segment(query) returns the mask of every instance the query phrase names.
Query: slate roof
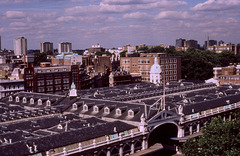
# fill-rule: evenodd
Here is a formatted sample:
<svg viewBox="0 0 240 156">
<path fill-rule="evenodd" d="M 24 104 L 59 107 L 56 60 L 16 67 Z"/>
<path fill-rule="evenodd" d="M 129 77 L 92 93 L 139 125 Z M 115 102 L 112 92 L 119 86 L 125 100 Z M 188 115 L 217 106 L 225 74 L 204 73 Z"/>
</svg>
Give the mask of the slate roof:
<svg viewBox="0 0 240 156">
<path fill-rule="evenodd" d="M 81 123 L 78 128 L 73 126 L 75 125 L 76 126 L 77 120 L 72 122 L 75 124 L 72 125 L 69 123 L 70 128 L 66 131 L 59 131 L 58 133 L 54 133 L 50 135 L 34 136 L 30 137 L 27 139 L 22 140 L 21 135 L 21 131 L 16 132 L 15 136 L 14 134 L 14 139 L 18 134 L 19 140 L 15 141 L 10 144 L 0 144 L 0 155 L 3 156 L 8 156 L 15 155 L 17 152 L 19 156 L 23 155 L 27 155 L 31 154 L 28 149 L 27 145 L 33 147 L 33 145 L 37 145 L 37 151 L 36 153 L 40 152 L 45 151 L 59 147 L 65 146 L 76 143 L 88 140 L 107 135 L 115 134 L 116 133 L 121 132 L 132 129 L 137 127 L 118 121 L 110 122 L 103 121 L 95 118 L 91 118 L 84 121 L 79 120 L 79 122 L 88 122 L 92 121 L 92 123 L 91 123 L 86 126 L 81 126 Z M 6 134 L 3 135 L 7 138 L 11 137 Z M 114 132 L 115 126 L 117 131 L 118 132 Z M 2 136 L 0 134 L 0 140 Z"/>
</svg>

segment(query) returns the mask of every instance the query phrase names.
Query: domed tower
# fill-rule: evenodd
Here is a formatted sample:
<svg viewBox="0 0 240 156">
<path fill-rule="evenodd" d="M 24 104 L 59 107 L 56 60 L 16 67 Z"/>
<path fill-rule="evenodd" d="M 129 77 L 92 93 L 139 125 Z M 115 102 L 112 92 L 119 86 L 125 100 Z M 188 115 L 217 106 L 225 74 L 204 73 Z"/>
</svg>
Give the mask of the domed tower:
<svg viewBox="0 0 240 156">
<path fill-rule="evenodd" d="M 151 66 L 150 75 L 150 82 L 156 84 L 162 83 L 161 82 L 162 79 L 161 76 L 162 71 L 160 65 L 158 63 L 157 57 L 155 57 L 154 62 L 155 63 Z"/>
<path fill-rule="evenodd" d="M 77 90 L 75 85 L 74 82 L 72 82 L 69 95 L 71 97 L 77 97 Z"/>
</svg>

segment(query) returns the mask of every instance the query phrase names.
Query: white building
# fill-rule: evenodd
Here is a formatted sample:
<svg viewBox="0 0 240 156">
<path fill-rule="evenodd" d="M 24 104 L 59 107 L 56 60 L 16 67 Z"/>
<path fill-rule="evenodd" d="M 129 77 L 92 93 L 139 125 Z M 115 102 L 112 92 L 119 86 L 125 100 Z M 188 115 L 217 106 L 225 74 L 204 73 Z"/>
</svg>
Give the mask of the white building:
<svg viewBox="0 0 240 156">
<path fill-rule="evenodd" d="M 162 80 L 161 75 L 162 71 L 160 65 L 159 66 L 157 57 L 155 57 L 154 62 L 155 63 L 151 66 L 150 75 L 150 82 L 154 83 L 155 84 L 161 83 L 161 78 Z"/>
<path fill-rule="evenodd" d="M 24 91 L 24 81 L 23 79 L 19 80 L 6 80 L 0 79 L 0 99 L 11 94 L 18 93 L 16 92 Z"/>
<path fill-rule="evenodd" d="M 25 55 L 27 54 L 27 39 L 23 37 L 19 37 L 15 39 L 14 42 L 14 53 L 16 56 Z"/>
<path fill-rule="evenodd" d="M 53 45 L 53 43 L 49 42 L 42 42 L 44 43 L 40 43 L 40 50 L 41 54 L 43 52 L 50 52 L 48 51 L 53 52 L 54 52 Z"/>
<path fill-rule="evenodd" d="M 68 42 L 62 42 L 60 43 L 59 44 L 58 53 L 61 54 L 63 52 L 71 52 L 72 50 L 72 43 Z"/>
</svg>

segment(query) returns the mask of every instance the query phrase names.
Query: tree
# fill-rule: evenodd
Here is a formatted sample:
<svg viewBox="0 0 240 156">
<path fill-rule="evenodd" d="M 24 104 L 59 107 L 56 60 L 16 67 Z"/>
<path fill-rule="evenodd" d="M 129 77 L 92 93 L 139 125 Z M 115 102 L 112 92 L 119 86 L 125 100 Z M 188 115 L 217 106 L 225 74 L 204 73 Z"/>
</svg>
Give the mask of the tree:
<svg viewBox="0 0 240 156">
<path fill-rule="evenodd" d="M 120 57 L 126 57 L 126 52 L 128 51 L 124 51 L 120 53 Z"/>
<path fill-rule="evenodd" d="M 35 66 L 39 66 L 41 62 L 46 62 L 47 60 L 47 55 L 44 51 L 44 53 L 35 53 L 34 56 L 34 64 Z"/>
<path fill-rule="evenodd" d="M 146 52 L 150 49 L 146 46 L 144 46 L 139 48 L 136 50 Z"/>
<path fill-rule="evenodd" d="M 189 139 L 183 146 L 183 152 L 186 156 L 191 155 L 205 155 L 237 155 L 235 156 L 240 155 L 240 131 L 239 129 L 240 125 L 239 114 L 239 110 L 235 116 L 236 119 L 232 121 L 227 120 L 223 121 L 221 117 L 213 118 L 210 123 L 209 123 L 204 127 L 202 129 L 203 134 L 197 139 Z"/>
<path fill-rule="evenodd" d="M 237 59 L 236 54 L 235 56 L 234 52 L 228 51 L 224 51 L 220 53 L 219 53 L 218 57 L 219 57 L 220 66 L 228 66 L 230 62 L 231 63 L 236 63 Z"/>
</svg>

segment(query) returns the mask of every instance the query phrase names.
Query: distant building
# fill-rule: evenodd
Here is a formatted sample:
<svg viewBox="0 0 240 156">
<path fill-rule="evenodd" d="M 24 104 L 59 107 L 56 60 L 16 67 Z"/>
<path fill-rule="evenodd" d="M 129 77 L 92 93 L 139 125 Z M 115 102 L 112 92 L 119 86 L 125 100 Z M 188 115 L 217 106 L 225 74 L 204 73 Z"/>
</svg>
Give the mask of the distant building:
<svg viewBox="0 0 240 156">
<path fill-rule="evenodd" d="M 93 64 L 94 62 L 94 71 L 97 72 L 104 73 L 105 75 L 108 71 L 112 71 L 112 64 L 110 58 L 110 56 L 98 56 L 97 58 L 97 55 L 94 59 Z"/>
<path fill-rule="evenodd" d="M 26 55 L 27 53 L 27 39 L 23 37 L 19 37 L 15 39 L 14 42 L 14 54 L 17 56 Z"/>
<path fill-rule="evenodd" d="M 24 91 L 24 81 L 23 79 L 19 80 L 6 80 L 0 79 L 0 99 L 11 94 L 14 94 L 21 91 Z"/>
<path fill-rule="evenodd" d="M 57 66 L 70 65 L 81 65 L 82 63 L 82 55 L 78 55 L 77 53 L 69 52 L 62 52 L 62 53 L 58 55 L 51 59 L 51 62 L 53 66 Z"/>
<path fill-rule="evenodd" d="M 165 71 L 165 78 L 166 82 L 177 81 L 180 79 L 181 79 L 181 57 L 171 57 L 164 53 L 140 53 L 140 56 L 136 57 L 121 57 L 120 60 L 120 65 L 123 70 L 132 73 L 138 73 L 141 75 L 143 83 L 144 82 L 150 82 L 150 71 L 151 67 L 154 63 L 154 58 L 157 57 L 158 63 L 161 67 L 163 71 L 164 73 Z"/>
<path fill-rule="evenodd" d="M 219 45 L 224 44 L 224 42 L 225 41 L 221 40 L 218 42 L 218 46 L 221 46 Z"/>
<path fill-rule="evenodd" d="M 184 42 L 184 47 L 189 48 L 193 48 L 198 49 L 199 48 L 198 41 L 196 40 L 188 40 Z"/>
<path fill-rule="evenodd" d="M 220 53 L 224 51 L 229 51 L 234 52 L 235 56 L 236 55 L 240 53 L 240 46 L 238 43 L 237 45 L 235 44 L 227 43 L 229 44 L 224 44 L 209 46 L 208 45 L 207 50 L 213 51 L 217 53 Z"/>
<path fill-rule="evenodd" d="M 40 67 L 36 68 L 25 68 L 24 74 L 25 86 L 25 91 L 31 92 L 44 93 L 57 93 L 69 90 L 72 83 L 73 81 L 75 85 L 75 86 L 77 90 L 86 89 L 93 87 L 93 83 L 91 77 L 86 74 L 87 73 L 79 69 L 79 65 L 65 66 L 49 67 L 48 65 L 44 65 L 44 64 Z"/>
<path fill-rule="evenodd" d="M 217 80 L 218 80 L 220 85 L 230 84 L 231 85 L 240 85 L 240 65 L 231 65 L 233 66 L 221 67 L 214 67 L 213 70 L 214 77 L 213 78 Z"/>
<path fill-rule="evenodd" d="M 58 53 L 61 54 L 63 52 L 72 52 L 72 43 L 68 42 L 63 42 L 59 43 Z"/>
<path fill-rule="evenodd" d="M 204 48 L 205 50 L 208 46 L 212 46 L 217 45 L 217 41 L 215 40 L 207 40 L 209 41 L 205 41 Z"/>
<path fill-rule="evenodd" d="M 54 51 L 53 47 L 53 43 L 49 42 L 42 42 L 44 43 L 40 43 L 40 51 L 41 53 L 46 52 L 52 52 L 53 53 Z"/>
<path fill-rule="evenodd" d="M 177 48 L 181 47 L 184 47 L 184 42 L 187 40 L 180 38 L 175 40 L 177 41 L 176 42 L 175 47 Z"/>
<path fill-rule="evenodd" d="M 114 71 L 110 73 L 109 78 L 109 87 L 111 87 L 119 85 L 129 84 L 136 83 L 140 83 L 141 81 L 141 76 L 138 74 L 130 74 L 129 72 L 123 71 Z"/>
<path fill-rule="evenodd" d="M 93 54 L 95 54 L 97 52 L 105 52 L 105 50 L 99 43 L 96 45 L 92 45 L 92 47 L 88 49 L 88 53 Z"/>
</svg>

